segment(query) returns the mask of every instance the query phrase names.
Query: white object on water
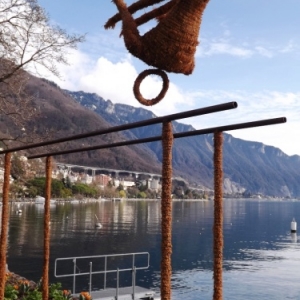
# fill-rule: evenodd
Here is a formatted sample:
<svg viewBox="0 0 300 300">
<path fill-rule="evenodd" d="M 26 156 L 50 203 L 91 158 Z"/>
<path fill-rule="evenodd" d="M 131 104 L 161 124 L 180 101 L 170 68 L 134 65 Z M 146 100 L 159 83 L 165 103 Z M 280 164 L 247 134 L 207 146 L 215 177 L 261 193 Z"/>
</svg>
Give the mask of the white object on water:
<svg viewBox="0 0 300 300">
<path fill-rule="evenodd" d="M 293 243 L 297 243 L 297 233 L 291 233 L 291 240 Z"/>
<path fill-rule="evenodd" d="M 95 224 L 95 227 L 98 228 L 102 228 L 102 224 L 98 222 L 98 223 Z"/>
<path fill-rule="evenodd" d="M 35 199 L 35 204 L 45 204 L 45 197 L 39 196 L 38 195 Z M 52 199 L 50 199 L 50 204 L 52 204 L 56 203 L 56 200 Z"/>
<path fill-rule="evenodd" d="M 291 223 L 291 232 L 294 233 L 297 231 L 297 221 L 296 223 L 295 219 L 294 217 Z"/>
<path fill-rule="evenodd" d="M 96 214 L 95 215 L 95 216 L 97 220 L 96 224 L 95 225 L 96 228 L 102 228 L 102 224 L 100 223 L 98 218 Z"/>
</svg>

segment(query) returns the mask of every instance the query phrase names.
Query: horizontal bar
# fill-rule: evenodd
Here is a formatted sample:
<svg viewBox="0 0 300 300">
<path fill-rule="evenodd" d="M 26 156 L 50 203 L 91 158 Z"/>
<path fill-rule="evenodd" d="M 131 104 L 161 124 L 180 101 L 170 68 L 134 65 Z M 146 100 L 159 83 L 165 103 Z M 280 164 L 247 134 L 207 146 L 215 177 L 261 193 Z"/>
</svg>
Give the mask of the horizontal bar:
<svg viewBox="0 0 300 300">
<path fill-rule="evenodd" d="M 98 274 L 115 273 L 118 271 L 117 268 L 116 270 L 112 270 L 94 271 L 92 273 L 88 272 L 80 273 L 63 274 L 59 275 L 53 275 L 57 278 L 63 277 L 67 277 L 80 276 L 93 274 L 92 275 Z M 124 269 L 119 269 L 119 272 L 125 272 L 132 271 L 132 268 L 128 268 Z M 144 266 L 146 267 L 135 267 L 136 270 L 145 270 L 149 268 L 149 266 Z"/>
<path fill-rule="evenodd" d="M 196 116 L 233 109 L 237 107 L 237 102 L 229 102 L 227 103 L 221 104 L 207 107 L 169 115 L 145 120 L 127 124 L 120 125 L 112 127 L 85 133 L 75 135 L 58 139 L 31 144 L 4 150 L 0 151 L 0 155 L 1 154 L 40 147 L 68 141 L 80 139 L 98 135 L 101 135 L 121 131 L 146 126 L 152 125 L 160 123 L 172 121 Z"/>
<path fill-rule="evenodd" d="M 219 132 L 236 130 L 241 129 L 252 128 L 262 126 L 273 125 L 287 122 L 285 117 L 281 117 L 279 118 L 269 119 L 236 124 L 209 128 L 173 134 L 174 139 L 179 138 L 193 136 L 206 134 L 213 133 L 217 131 Z M 153 142 L 162 140 L 162 136 L 157 136 L 153 137 L 146 138 L 120 142 L 109 144 L 99 145 L 88 147 L 69 150 L 53 152 L 34 155 L 28 157 L 28 159 L 32 159 L 44 157 L 49 156 L 54 156 L 67 154 L 86 151 L 97 150 L 109 148 L 113 148 L 123 146 Z"/>
<path fill-rule="evenodd" d="M 288 120 L 284 117 L 280 117 L 278 118 L 268 119 L 257 121 L 248 122 L 222 126 L 205 129 L 197 130 L 189 132 L 180 133 L 174 134 L 174 139 L 176 135 L 176 138 L 187 137 L 191 136 L 207 134 L 217 132 L 231 131 L 234 130 L 245 129 L 259 127 L 263 126 L 274 125 L 284 123 Z"/>
</svg>

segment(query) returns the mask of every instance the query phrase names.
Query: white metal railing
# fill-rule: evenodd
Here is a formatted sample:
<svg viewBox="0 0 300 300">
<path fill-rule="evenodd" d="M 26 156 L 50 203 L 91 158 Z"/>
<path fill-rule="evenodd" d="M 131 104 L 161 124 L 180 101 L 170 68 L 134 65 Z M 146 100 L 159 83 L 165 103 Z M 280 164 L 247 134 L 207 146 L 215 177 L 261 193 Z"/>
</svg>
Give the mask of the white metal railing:
<svg viewBox="0 0 300 300">
<path fill-rule="evenodd" d="M 116 293 L 116 299 L 118 299 L 119 289 L 120 282 L 119 281 L 120 272 L 128 271 L 132 271 L 132 294 L 134 300 L 136 281 L 136 271 L 139 270 L 149 269 L 150 256 L 148 252 L 140 252 L 138 253 L 115 254 L 107 255 L 87 256 L 73 257 L 61 258 L 57 258 L 55 261 L 54 276 L 58 278 L 67 277 L 73 277 L 73 289 L 72 293 L 75 294 L 76 290 L 76 277 L 81 276 L 89 276 L 89 294 L 92 290 L 92 276 L 96 274 L 104 274 L 104 289 L 106 289 L 107 279 L 107 273 L 117 273 Z M 78 268 L 77 263 L 82 260 L 88 260 L 97 259 L 103 260 L 104 268 L 100 270 L 94 270 L 93 265 L 91 261 L 89 263 L 89 271 L 83 272 L 77 272 Z M 108 260 L 118 258 L 131 259 L 131 267 L 111 269 L 108 266 Z M 73 272 L 68 274 L 58 274 L 58 263 L 61 261 L 73 261 Z M 146 263 L 146 265 L 136 266 L 136 257 L 142 257 Z"/>
</svg>

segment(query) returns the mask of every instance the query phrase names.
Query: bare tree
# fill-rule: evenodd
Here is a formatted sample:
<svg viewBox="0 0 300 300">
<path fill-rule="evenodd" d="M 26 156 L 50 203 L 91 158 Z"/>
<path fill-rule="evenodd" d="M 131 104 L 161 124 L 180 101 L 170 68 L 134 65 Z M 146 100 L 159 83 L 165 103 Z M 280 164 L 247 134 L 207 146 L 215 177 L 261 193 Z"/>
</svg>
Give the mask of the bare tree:
<svg viewBox="0 0 300 300">
<path fill-rule="evenodd" d="M 59 64 L 67 64 L 67 59 L 68 49 L 75 48 L 78 42 L 83 42 L 84 36 L 70 35 L 59 27 L 50 25 L 49 19 L 45 11 L 38 4 L 37 0 L 0 0 L 0 118 L 5 118 L 12 122 L 12 126 L 16 126 L 20 129 L 25 129 L 26 122 L 39 113 L 38 107 L 35 103 L 35 99 L 39 96 L 26 93 L 25 88 L 29 78 L 28 72 L 39 77 L 44 70 L 58 76 L 60 75 L 57 66 Z M 3 133 L 0 137 L 0 141 L 12 139 L 20 139 L 20 136 L 13 136 Z"/>
</svg>

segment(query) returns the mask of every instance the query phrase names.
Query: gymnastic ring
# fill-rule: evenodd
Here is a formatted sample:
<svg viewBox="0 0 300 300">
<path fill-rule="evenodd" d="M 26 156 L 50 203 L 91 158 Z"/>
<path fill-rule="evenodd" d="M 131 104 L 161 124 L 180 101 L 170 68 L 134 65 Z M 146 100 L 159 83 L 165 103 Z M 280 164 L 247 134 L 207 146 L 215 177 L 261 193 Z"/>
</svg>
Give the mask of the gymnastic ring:
<svg viewBox="0 0 300 300">
<path fill-rule="evenodd" d="M 140 103 L 146 106 L 151 106 L 156 104 L 161 101 L 164 97 L 168 89 L 169 85 L 169 80 L 167 75 L 163 70 L 157 69 L 147 69 L 140 73 L 136 79 L 134 83 L 133 90 L 135 97 Z M 161 77 L 163 81 L 163 85 L 162 89 L 158 95 L 158 96 L 152 99 L 145 99 L 140 92 L 140 85 L 142 82 L 148 75 L 157 75 Z"/>
</svg>

